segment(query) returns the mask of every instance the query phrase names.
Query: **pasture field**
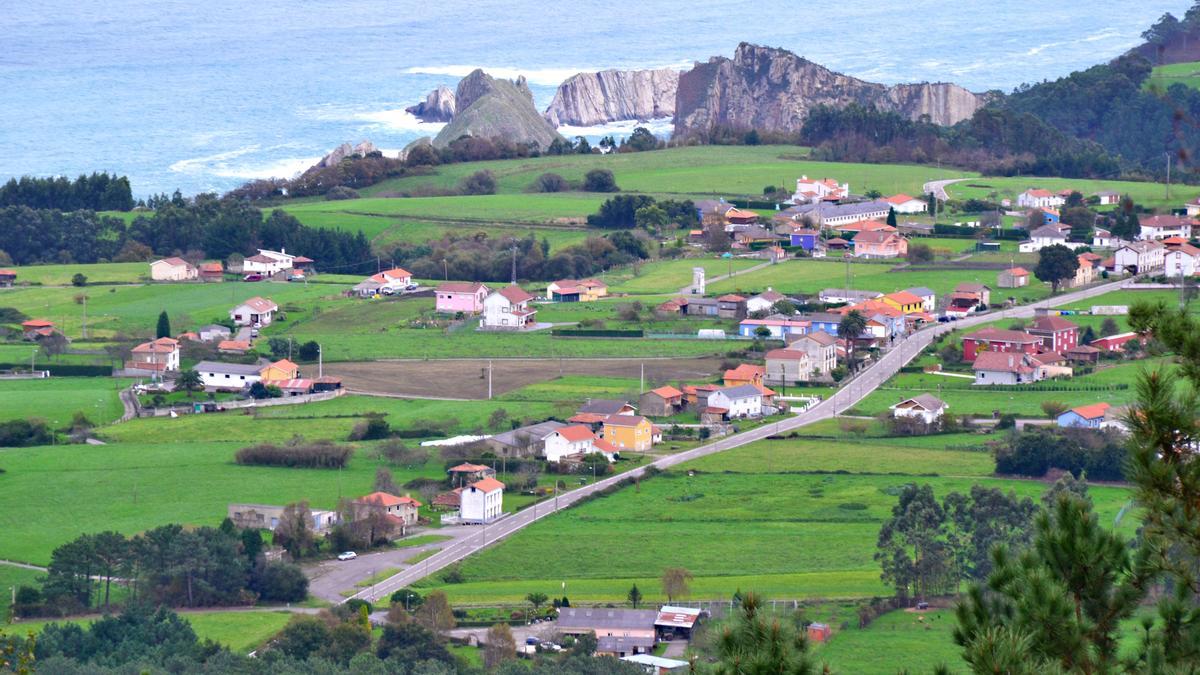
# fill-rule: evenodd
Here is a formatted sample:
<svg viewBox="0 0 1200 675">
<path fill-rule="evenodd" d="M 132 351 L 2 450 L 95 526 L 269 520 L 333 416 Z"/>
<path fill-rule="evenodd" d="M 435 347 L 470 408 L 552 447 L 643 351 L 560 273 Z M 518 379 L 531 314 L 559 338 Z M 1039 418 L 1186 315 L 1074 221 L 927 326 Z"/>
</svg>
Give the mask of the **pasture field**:
<svg viewBox="0 0 1200 675">
<path fill-rule="evenodd" d="M 1179 208 L 1181 204 L 1200 195 L 1200 186 L 1172 185 L 1169 201 L 1166 196 L 1166 185 L 1159 183 L 1105 180 L 1029 177 L 980 177 L 947 186 L 947 194 L 953 199 L 1010 199 L 1015 206 L 1018 194 L 1030 188 L 1042 188 L 1056 192 L 1069 189 L 1078 190 L 1085 198 L 1099 190 L 1112 190 L 1132 198 L 1135 203 L 1141 206 L 1166 209 Z"/>
<path fill-rule="evenodd" d="M 518 602 L 526 592 L 557 589 L 565 580 L 569 597 L 598 601 L 619 601 L 634 581 L 651 602 L 662 599 L 658 577 L 666 566 L 684 566 L 695 575 L 692 598 L 724 598 L 739 588 L 782 599 L 857 597 L 885 594 L 873 556 L 879 527 L 889 515 L 899 489 L 908 482 L 930 483 L 940 497 L 953 489 L 964 493 L 977 483 L 1037 499 L 1047 486 L 1036 481 L 989 478 L 988 456 L 973 450 L 947 450 L 950 440 L 930 436 L 896 447 L 888 440 L 858 445 L 823 439 L 793 439 L 759 442 L 699 460 L 540 522 L 461 564 L 464 584 L 445 584 L 435 575 L 420 585 L 445 590 L 453 602 Z M 1092 494 L 1102 521 L 1111 523 L 1130 497 L 1126 488 L 1093 485 Z M 1132 535 L 1135 525 L 1131 517 L 1120 522 L 1122 532 Z M 554 549 L 554 557 L 538 553 Z"/>
<path fill-rule="evenodd" d="M 282 207 L 288 212 L 303 220 L 307 214 L 347 214 L 377 217 L 399 217 L 462 220 L 476 220 L 484 223 L 500 221 L 519 221 L 545 223 L 569 219 L 579 219 L 597 211 L 607 195 L 596 193 L 570 193 L 473 195 L 446 197 L 374 198 L 306 203 Z"/>
<path fill-rule="evenodd" d="M 70 286 L 72 278 L 77 272 L 85 275 L 89 284 L 129 283 L 145 281 L 149 276 L 149 265 L 145 263 L 98 263 L 96 264 L 71 264 L 37 265 L 11 268 L 17 273 L 17 284 L 29 283 L 47 286 Z M 0 289 L 0 299 L 5 292 L 13 292 L 6 289 Z"/>
<path fill-rule="evenodd" d="M 840 618 L 848 624 L 844 630 L 835 625 L 832 639 L 826 643 L 812 646 L 814 655 L 832 666 L 836 672 L 872 674 L 907 672 L 929 672 L 937 665 L 944 664 L 953 672 L 967 672 L 961 657 L 961 648 L 954 644 L 952 635 L 956 623 L 953 610 L 940 609 L 923 612 L 895 611 L 884 614 L 863 629 L 857 628 L 857 619 L 853 612 L 844 612 Z"/>
<path fill-rule="evenodd" d="M 0 629 L 4 628 L 4 624 L 8 621 L 12 595 L 9 589 L 13 587 L 18 587 L 23 585 L 36 586 L 38 580 L 45 575 L 42 571 L 0 564 Z"/>
<path fill-rule="evenodd" d="M 1144 89 L 1159 92 L 1164 92 L 1171 86 L 1175 84 L 1182 84 L 1193 89 L 1200 88 L 1200 62 L 1185 62 L 1158 66 L 1154 67 L 1150 76 L 1143 84 Z"/>
<path fill-rule="evenodd" d="M 887 264 L 853 262 L 849 264 L 824 260 L 798 259 L 732 277 L 709 285 L 709 293 L 744 293 L 761 292 L 769 286 L 782 293 L 814 295 L 824 288 L 845 286 L 848 267 L 851 288 L 872 290 L 887 293 L 917 286 L 925 286 L 935 291 L 939 296 L 949 293 L 957 284 L 966 282 L 979 283 L 995 286 L 997 270 L 961 269 L 895 269 Z M 1049 296 L 1049 286 L 1038 283 L 1014 291 L 1019 293 L 1018 298 L 1029 300 L 1038 299 Z"/>
<path fill-rule="evenodd" d="M 291 618 L 292 613 L 284 611 L 195 611 L 177 610 L 178 614 L 190 623 L 200 640 L 212 639 L 237 653 L 248 653 L 261 645 L 283 628 Z M 45 620 L 27 620 L 4 628 L 10 632 L 23 635 L 28 632 L 39 632 L 50 623 L 86 625 L 93 622 L 95 617 L 78 617 L 80 618 Z"/>
<path fill-rule="evenodd" d="M 649 294 L 664 294 L 669 297 L 677 295 L 682 288 L 691 284 L 693 267 L 704 267 L 707 280 L 734 272 L 736 278 L 737 273 L 760 264 L 764 261 L 736 258 L 723 259 L 715 257 L 663 260 L 642 264 L 636 272 L 629 267 L 611 271 L 601 277 L 609 286 L 610 293 L 638 295 Z"/>
<path fill-rule="evenodd" d="M 605 155 L 575 155 L 454 164 L 436 167 L 433 174 L 390 180 L 360 191 L 366 196 L 406 192 L 424 188 L 451 189 L 464 177 L 480 170 L 490 170 L 496 175 L 498 191 L 505 193 L 524 193 L 543 172 L 554 172 L 571 181 L 581 181 L 587 171 L 597 168 L 612 170 L 621 191 L 698 196 L 761 195 L 764 187 L 770 185 L 792 189 L 800 176 L 831 177 L 850 182 L 854 192 L 876 189 L 886 194 L 901 192 L 919 194 L 923 183 L 928 180 L 972 176 L 977 174 L 924 166 L 819 162 L 806 159 L 807 149 L 795 146 L 696 146 L 648 152 Z"/>
<path fill-rule="evenodd" d="M 50 426 L 58 428 L 70 423 L 75 412 L 82 412 L 94 423 L 101 425 L 110 423 L 120 418 L 124 411 L 117 392 L 129 384 L 129 380 L 95 377 L 52 377 L 47 379 L 0 380 L 0 422 L 14 419 L 33 418 L 44 418 Z"/>
</svg>

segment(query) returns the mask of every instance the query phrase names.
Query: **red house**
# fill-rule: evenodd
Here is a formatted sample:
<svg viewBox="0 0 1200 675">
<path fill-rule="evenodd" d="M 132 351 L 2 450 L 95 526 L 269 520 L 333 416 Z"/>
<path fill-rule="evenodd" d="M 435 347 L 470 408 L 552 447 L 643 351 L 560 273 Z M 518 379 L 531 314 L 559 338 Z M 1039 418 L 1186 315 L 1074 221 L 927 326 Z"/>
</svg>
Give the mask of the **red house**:
<svg viewBox="0 0 1200 675">
<path fill-rule="evenodd" d="M 1131 332 L 1127 332 L 1106 337 L 1095 339 L 1089 345 L 1099 350 L 1108 352 L 1119 351 L 1123 351 L 1126 343 L 1135 339 L 1140 339 L 1137 333 Z"/>
<path fill-rule="evenodd" d="M 1028 334 L 1041 338 L 1043 345 L 1046 350 L 1062 353 L 1079 344 L 1079 326 L 1059 316 L 1040 316 L 1035 319 L 1027 330 Z"/>
<path fill-rule="evenodd" d="M 1029 354 L 1035 354 L 1042 343 L 1041 338 L 1019 331 L 988 327 L 969 334 L 963 337 L 963 359 L 967 362 L 973 362 L 978 354 L 985 351 L 1005 353 L 1018 352 Z"/>
</svg>

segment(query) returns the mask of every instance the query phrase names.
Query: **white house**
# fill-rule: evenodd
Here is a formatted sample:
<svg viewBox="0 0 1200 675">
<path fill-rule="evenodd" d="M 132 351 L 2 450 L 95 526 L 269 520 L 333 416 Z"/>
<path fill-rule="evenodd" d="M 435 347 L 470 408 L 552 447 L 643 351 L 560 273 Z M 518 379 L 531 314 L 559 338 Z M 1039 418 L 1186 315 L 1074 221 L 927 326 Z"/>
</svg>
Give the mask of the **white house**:
<svg viewBox="0 0 1200 675">
<path fill-rule="evenodd" d="M 1172 237 L 1179 237 L 1189 240 L 1192 236 L 1194 223 L 1191 218 L 1172 215 L 1154 215 L 1140 220 L 1140 226 L 1139 239 L 1146 240 L 1160 240 Z"/>
<path fill-rule="evenodd" d="M 131 350 L 131 359 L 125 363 L 127 369 L 145 370 L 160 373 L 167 371 L 178 371 L 180 367 L 180 346 L 177 340 L 168 337 L 164 337 L 140 344 Z"/>
<path fill-rule="evenodd" d="M 1186 244 L 1173 247 L 1164 254 L 1165 275 L 1172 278 L 1185 277 L 1191 277 L 1195 275 L 1198 267 L 1197 263 L 1200 258 L 1200 249 Z"/>
<path fill-rule="evenodd" d="M 928 210 L 928 205 L 926 201 L 921 199 L 915 198 L 905 194 L 897 194 L 885 199 L 898 214 L 908 214 L 923 213 Z"/>
<path fill-rule="evenodd" d="M 1065 205 L 1065 198 L 1048 190 L 1042 189 L 1029 189 L 1019 195 L 1017 200 L 1020 207 L 1041 209 L 1050 208 L 1057 208 Z"/>
<path fill-rule="evenodd" d="M 202 361 L 195 366 L 195 370 L 199 373 L 204 386 L 217 389 L 238 390 L 255 383 L 261 381 L 261 366 L 254 364 L 240 364 L 206 361 Z"/>
<path fill-rule="evenodd" d="M 720 389 L 709 394 L 707 401 L 708 407 L 726 410 L 728 418 L 756 417 L 761 416 L 763 411 L 762 392 L 759 388 L 749 384 Z"/>
<path fill-rule="evenodd" d="M 1163 268 L 1165 251 L 1165 246 L 1156 241 L 1138 241 L 1123 245 L 1117 249 L 1114 255 L 1115 268 L 1119 271 L 1131 270 L 1135 273 L 1143 273 Z"/>
<path fill-rule="evenodd" d="M 197 279 L 199 274 L 197 267 L 179 257 L 171 257 L 157 260 L 150 263 L 151 279 L 155 281 L 184 281 Z"/>
<path fill-rule="evenodd" d="M 1110 190 L 1102 190 L 1093 194 L 1097 199 L 1097 205 L 1116 205 L 1120 203 L 1121 198 L 1121 194 L 1118 192 Z"/>
<path fill-rule="evenodd" d="M 230 317 L 236 325 L 247 326 L 265 326 L 270 324 L 273 318 L 273 314 L 278 310 L 278 305 L 271 300 L 256 296 L 247 300 L 230 310 Z"/>
<path fill-rule="evenodd" d="M 1027 354 L 1016 352 L 985 351 L 977 355 L 972 366 L 975 376 L 975 385 L 1011 385 L 1031 383 L 1041 379 L 1041 364 Z"/>
<path fill-rule="evenodd" d="M 889 407 L 894 418 L 920 418 L 926 425 L 931 425 L 940 420 L 948 406 L 945 402 L 929 394 L 923 394 L 899 402 Z"/>
<path fill-rule="evenodd" d="M 232 335 L 231 331 L 227 326 L 216 324 L 211 324 L 200 327 L 197 332 L 200 341 L 205 342 L 212 342 L 231 339 Z"/>
<path fill-rule="evenodd" d="M 768 351 L 765 356 L 764 376 L 763 381 L 769 384 L 793 385 L 799 382 L 808 382 L 811 378 L 813 369 L 809 355 L 804 350 L 787 348 Z"/>
<path fill-rule="evenodd" d="M 820 291 L 818 297 L 821 303 L 835 304 L 842 303 L 855 304 L 882 297 L 883 293 L 876 291 L 833 288 L 827 288 Z"/>
<path fill-rule="evenodd" d="M 483 312 L 480 321 L 481 328 L 489 329 L 514 330 L 522 329 L 535 325 L 536 309 L 529 309 L 529 303 L 535 297 L 514 284 L 491 293 L 483 300 Z"/>
<path fill-rule="evenodd" d="M 1044 248 L 1054 245 L 1061 245 L 1068 246 L 1065 234 L 1055 226 L 1049 225 L 1045 225 L 1034 230 L 1030 234 L 1030 240 L 1020 243 L 1018 248 L 1020 252 L 1037 252 Z"/>
<path fill-rule="evenodd" d="M 1109 230 L 1102 228 L 1095 228 L 1093 235 L 1092 247 L 1097 248 L 1115 248 L 1126 242 L 1118 237 L 1114 236 Z"/>
<path fill-rule="evenodd" d="M 401 268 L 394 268 L 372 275 L 353 288 L 361 297 L 370 297 L 378 293 L 389 295 L 404 290 L 413 283 L 411 273 Z"/>
<path fill-rule="evenodd" d="M 821 180 L 809 179 L 805 174 L 796 183 L 796 191 L 793 195 L 792 200 L 794 204 L 815 203 L 827 198 L 841 198 L 849 196 L 850 192 L 849 183 L 838 184 L 835 179 L 826 178 Z"/>
<path fill-rule="evenodd" d="M 904 290 L 922 299 L 922 311 L 931 313 L 936 310 L 936 295 L 933 290 L 923 286 L 921 287 L 912 287 Z"/>
<path fill-rule="evenodd" d="M 787 297 L 769 287 L 765 292 L 748 298 L 746 302 L 746 309 L 747 313 L 752 313 L 758 311 L 770 311 L 778 301 L 786 299 Z"/>
<path fill-rule="evenodd" d="M 291 269 L 293 265 L 292 261 L 294 257 L 282 252 L 278 252 L 260 249 L 258 254 L 245 258 L 243 262 L 243 274 L 257 273 L 266 276 L 273 275 L 281 271 Z"/>
<path fill-rule="evenodd" d="M 588 426 L 580 424 L 563 427 L 555 430 L 543 437 L 545 459 L 550 462 L 558 462 L 564 457 L 575 455 L 585 455 L 591 453 L 596 436 Z"/>
<path fill-rule="evenodd" d="M 502 504 L 504 484 L 492 477 L 487 477 L 463 488 L 460 497 L 460 519 L 465 522 L 486 523 L 493 521 L 503 514 Z"/>
<path fill-rule="evenodd" d="M 817 331 L 798 336 L 798 337 L 788 345 L 788 349 L 803 351 L 808 355 L 810 368 L 820 375 L 827 375 L 837 366 L 837 339 L 828 333 Z"/>
<path fill-rule="evenodd" d="M 1195 217 L 1200 216 L 1200 198 L 1197 198 L 1190 201 L 1185 204 L 1186 214 L 1189 217 Z"/>
</svg>

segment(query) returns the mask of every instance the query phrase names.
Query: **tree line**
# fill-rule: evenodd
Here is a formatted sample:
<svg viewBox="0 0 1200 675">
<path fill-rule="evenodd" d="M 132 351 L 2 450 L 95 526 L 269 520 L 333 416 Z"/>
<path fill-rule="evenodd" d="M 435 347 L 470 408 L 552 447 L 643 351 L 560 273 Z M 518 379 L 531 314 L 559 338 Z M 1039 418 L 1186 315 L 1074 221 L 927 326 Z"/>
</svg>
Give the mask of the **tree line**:
<svg viewBox="0 0 1200 675">
<path fill-rule="evenodd" d="M 128 177 L 93 172 L 89 175 L 80 175 L 73 181 L 64 176 L 42 178 L 25 176 L 8 180 L 0 189 L 0 207 L 15 206 L 24 206 L 35 209 L 55 209 L 63 211 L 96 210 L 128 211 L 135 206 Z"/>
<path fill-rule="evenodd" d="M 285 211 L 274 210 L 265 219 L 263 212 L 243 200 L 219 198 L 211 194 L 202 194 L 190 199 L 170 200 L 151 213 L 137 216 L 128 226 L 120 219 L 86 211 L 65 212 L 57 209 L 35 209 L 24 206 L 11 206 L 0 209 L 0 231 L 5 232 L 0 260 L 20 265 L 43 263 L 143 262 L 162 255 L 182 255 L 195 260 L 253 254 L 257 248 L 286 249 L 300 253 L 311 252 L 318 269 L 334 269 L 346 273 L 365 273 L 374 269 L 374 257 L 369 242 L 362 233 L 349 233 L 332 229 L 307 227 Z"/>
<path fill-rule="evenodd" d="M 307 595 L 307 580 L 297 566 L 281 562 L 267 562 L 263 556 L 265 545 L 258 530 L 238 531 L 227 518 L 219 528 L 205 527 L 186 529 L 179 525 L 164 525 L 132 537 L 111 531 L 83 535 L 54 549 L 42 588 L 22 587 L 17 593 L 15 611 L 21 616 L 64 615 L 140 601 L 175 607 L 209 607 L 253 604 L 256 599 L 283 602 L 302 601 Z M 122 589 L 118 604 L 114 587 Z"/>
</svg>

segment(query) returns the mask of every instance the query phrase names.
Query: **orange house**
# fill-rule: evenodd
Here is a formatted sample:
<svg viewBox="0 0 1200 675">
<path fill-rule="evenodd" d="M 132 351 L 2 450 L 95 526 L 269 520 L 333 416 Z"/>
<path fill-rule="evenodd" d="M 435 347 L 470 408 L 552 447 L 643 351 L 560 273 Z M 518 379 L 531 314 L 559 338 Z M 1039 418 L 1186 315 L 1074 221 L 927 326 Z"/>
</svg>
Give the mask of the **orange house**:
<svg viewBox="0 0 1200 675">
<path fill-rule="evenodd" d="M 261 379 L 266 382 L 297 379 L 299 376 L 299 369 L 296 364 L 287 359 L 282 359 L 264 367 L 260 372 Z"/>
<path fill-rule="evenodd" d="M 647 418 L 635 415 L 610 415 L 603 422 L 603 439 L 620 450 L 644 451 L 651 450 L 653 443 L 653 426 Z"/>
<path fill-rule="evenodd" d="M 737 368 L 726 370 L 724 374 L 723 381 L 725 387 L 731 387 L 743 385 L 751 385 L 758 386 L 762 385 L 765 372 L 765 367 L 748 364 L 740 364 Z"/>
</svg>

